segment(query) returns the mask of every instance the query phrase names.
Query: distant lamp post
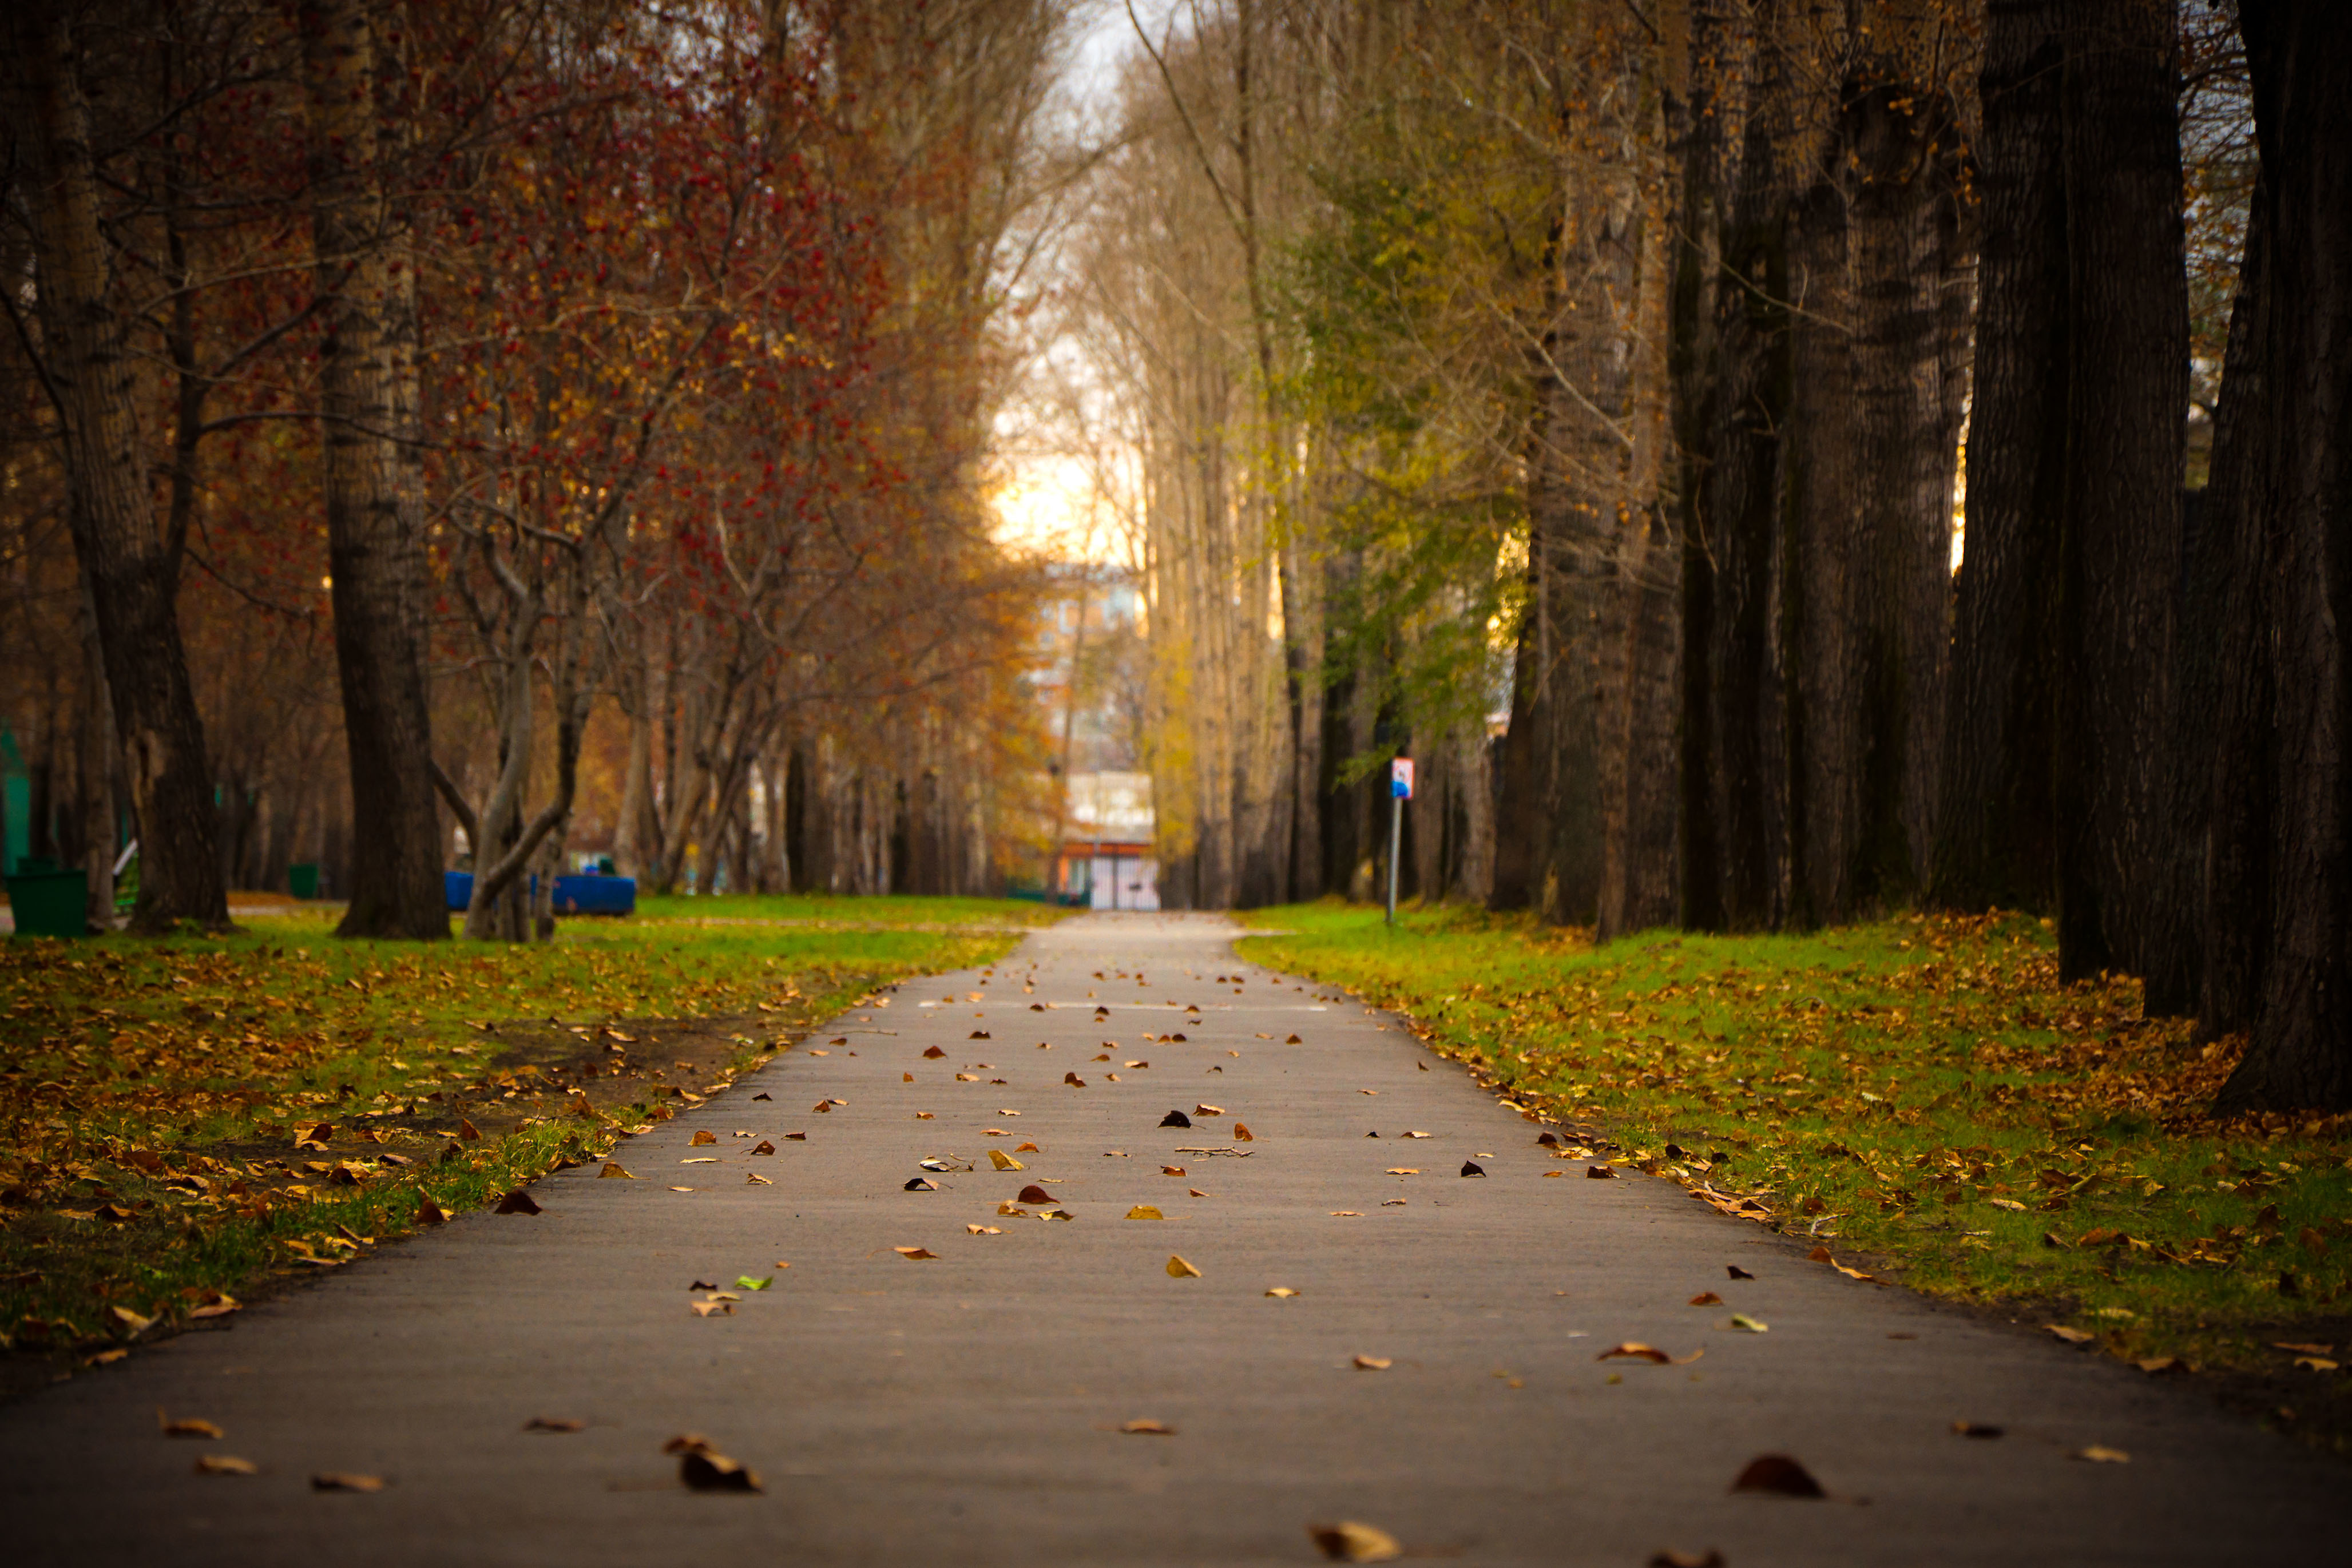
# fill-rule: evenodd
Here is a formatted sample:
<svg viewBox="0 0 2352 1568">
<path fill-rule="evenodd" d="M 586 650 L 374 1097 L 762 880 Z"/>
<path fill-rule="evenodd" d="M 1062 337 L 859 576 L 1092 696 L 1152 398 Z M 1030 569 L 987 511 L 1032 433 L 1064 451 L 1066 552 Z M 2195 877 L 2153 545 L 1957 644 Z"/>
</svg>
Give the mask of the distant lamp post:
<svg viewBox="0 0 2352 1568">
<path fill-rule="evenodd" d="M 1404 803 L 1413 794 L 1414 765 L 1411 758 L 1398 757 L 1391 761 L 1391 788 L 1392 812 L 1387 885 L 1387 925 L 1394 926 L 1396 919 L 1402 816 Z"/>
</svg>

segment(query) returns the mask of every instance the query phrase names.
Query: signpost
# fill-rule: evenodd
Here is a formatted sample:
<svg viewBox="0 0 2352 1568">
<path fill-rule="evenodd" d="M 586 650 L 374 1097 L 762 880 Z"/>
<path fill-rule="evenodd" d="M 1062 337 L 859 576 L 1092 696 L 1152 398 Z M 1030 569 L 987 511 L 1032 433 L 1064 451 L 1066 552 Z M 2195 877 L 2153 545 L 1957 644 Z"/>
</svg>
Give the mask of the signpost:
<svg viewBox="0 0 2352 1568">
<path fill-rule="evenodd" d="M 1403 803 L 1413 795 L 1414 764 L 1409 758 L 1396 758 L 1391 761 L 1391 789 L 1392 808 L 1387 894 L 1387 922 L 1391 927 L 1395 925 Z"/>
</svg>

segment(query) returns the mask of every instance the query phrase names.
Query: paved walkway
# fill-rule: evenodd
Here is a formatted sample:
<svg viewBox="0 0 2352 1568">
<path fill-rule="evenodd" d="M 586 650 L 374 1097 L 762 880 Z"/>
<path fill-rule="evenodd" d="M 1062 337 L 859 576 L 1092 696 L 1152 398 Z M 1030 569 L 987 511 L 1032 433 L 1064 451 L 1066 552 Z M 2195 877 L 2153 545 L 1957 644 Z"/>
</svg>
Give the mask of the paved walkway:
<svg viewBox="0 0 2352 1568">
<path fill-rule="evenodd" d="M 2352 1514 L 2347 1472 L 2116 1364 L 1842 1277 L 1656 1180 L 1593 1181 L 1535 1145 L 1534 1129 L 1382 1019 L 1235 962 L 1215 918 L 1098 915 L 1037 934 L 1007 966 L 909 985 L 710 1103 L 620 1149 L 635 1182 L 576 1169 L 538 1184 L 539 1217 L 470 1215 L 279 1301 L 0 1413 L 0 1498 L 12 1563 L 362 1564 L 803 1563 L 1013 1565 L 1311 1563 L 1310 1521 L 1363 1520 L 1422 1555 L 1480 1564 L 1643 1564 L 1658 1550 L 1722 1551 L 1728 1564 L 2315 1563 L 2336 1559 Z M 764 1478 L 759 1497 L 688 1492 L 661 1445 L 694 1431 Z M 1734 1475 L 1767 1452 L 1795 1454 L 1832 1495 L 1823 1501 L 1730 1493 Z M 697 1317 L 691 1283 L 773 1276 L 724 1316 Z M 1031 1182 L 1045 1183 L 1070 1222 L 999 1214 Z M 370 1472 L 390 1483 L 374 1496 L 314 1492 L 313 1471 Z M 224 1426 L 218 1443 L 160 1437 L 156 1407 Z M 1624 1339 L 1700 1359 L 1672 1366 L 1594 1357 Z M 257 1477 L 192 1474 L 200 1452 L 252 1459 Z M 908 1192 L 924 1157 L 977 1165 Z M 1183 1131 L 1159 1122 L 1202 1103 L 1227 1108 Z M 1953 1436 L 1956 1417 L 2004 1427 L 1998 1441 Z M 586 1422 L 563 1436 L 524 1432 L 535 1416 Z M 2129 1453 L 2120 1465 L 2069 1458 L 2092 1444 Z M 1769 1324 L 1763 1335 L 1725 1329 L 1735 1311 Z M 1163 1422 L 1173 1436 L 1122 1434 L 1130 1420 Z"/>
</svg>

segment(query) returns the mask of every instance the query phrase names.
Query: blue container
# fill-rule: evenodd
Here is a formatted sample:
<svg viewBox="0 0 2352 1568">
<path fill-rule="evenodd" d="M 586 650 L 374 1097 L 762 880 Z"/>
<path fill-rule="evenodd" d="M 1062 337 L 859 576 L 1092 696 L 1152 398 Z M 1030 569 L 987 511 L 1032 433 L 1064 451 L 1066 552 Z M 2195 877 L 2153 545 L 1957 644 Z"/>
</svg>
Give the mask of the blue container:
<svg viewBox="0 0 2352 1568">
<path fill-rule="evenodd" d="M 558 915 L 596 915 L 625 916 L 634 915 L 636 889 L 635 879 L 604 875 L 564 875 L 555 879 L 551 905 Z M 469 905 L 475 879 L 470 872 L 445 872 L 445 902 L 451 912 L 464 912 Z M 536 876 L 530 879 L 532 891 L 536 891 Z"/>
</svg>

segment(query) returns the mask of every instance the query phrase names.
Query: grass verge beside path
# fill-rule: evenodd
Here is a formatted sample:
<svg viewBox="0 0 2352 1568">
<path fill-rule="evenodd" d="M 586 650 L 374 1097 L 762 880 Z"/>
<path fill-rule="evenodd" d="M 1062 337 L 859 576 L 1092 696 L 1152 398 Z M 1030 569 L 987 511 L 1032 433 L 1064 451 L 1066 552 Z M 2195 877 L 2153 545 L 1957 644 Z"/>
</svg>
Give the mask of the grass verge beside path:
<svg viewBox="0 0 2352 1568">
<path fill-rule="evenodd" d="M 140 1340 L 236 1309 L 236 1298 L 340 1263 L 446 1210 L 476 1208 L 561 1164 L 602 1156 L 621 1137 L 700 1100 L 861 998 L 876 1008 L 857 1028 L 885 1029 L 890 982 L 1000 958 L 1022 928 L 1058 917 L 1038 904 L 973 899 L 652 899 L 635 918 L 566 920 L 551 945 L 338 941 L 323 911 L 251 919 L 228 936 L 0 940 L 0 1390 L 21 1391 L 82 1362 L 117 1359 Z"/>
<path fill-rule="evenodd" d="M 2234 1061 L 2235 1042 L 2192 1048 L 2186 1021 L 2144 1019 L 2137 981 L 2058 984 L 2054 937 L 2032 918 L 1909 916 L 1803 936 L 1717 936 L 1656 931 L 1595 948 L 1586 935 L 1452 906 L 1408 910 L 1391 932 L 1378 911 L 1329 903 L 1256 911 L 1249 919 L 1276 932 L 1242 944 L 1251 960 L 1344 988 L 1412 1019 L 1414 1033 L 1544 1120 L 1593 1126 L 1626 1164 L 1679 1182 L 1719 1208 L 1833 1251 L 1919 1291 L 1998 1309 L 2168 1375 L 2190 1375 L 2339 1451 L 2352 1451 L 2352 1117 L 2211 1120 L 2205 1109 Z"/>
</svg>

